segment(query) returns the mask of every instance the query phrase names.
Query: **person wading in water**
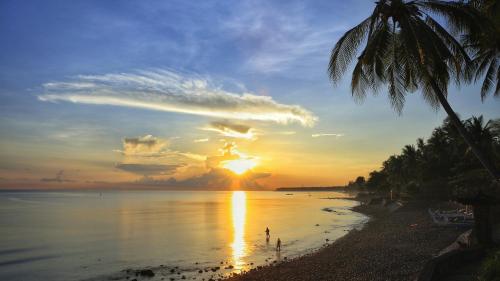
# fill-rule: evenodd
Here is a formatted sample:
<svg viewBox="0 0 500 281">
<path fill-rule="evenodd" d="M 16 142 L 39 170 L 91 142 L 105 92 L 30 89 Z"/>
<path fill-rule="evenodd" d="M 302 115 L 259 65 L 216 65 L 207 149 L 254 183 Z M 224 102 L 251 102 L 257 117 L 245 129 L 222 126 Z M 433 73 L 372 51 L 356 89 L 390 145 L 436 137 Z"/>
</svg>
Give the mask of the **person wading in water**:
<svg viewBox="0 0 500 281">
<path fill-rule="evenodd" d="M 281 241 L 279 237 L 277 240 L 276 249 L 276 251 L 279 251 L 277 252 L 281 251 Z"/>
</svg>

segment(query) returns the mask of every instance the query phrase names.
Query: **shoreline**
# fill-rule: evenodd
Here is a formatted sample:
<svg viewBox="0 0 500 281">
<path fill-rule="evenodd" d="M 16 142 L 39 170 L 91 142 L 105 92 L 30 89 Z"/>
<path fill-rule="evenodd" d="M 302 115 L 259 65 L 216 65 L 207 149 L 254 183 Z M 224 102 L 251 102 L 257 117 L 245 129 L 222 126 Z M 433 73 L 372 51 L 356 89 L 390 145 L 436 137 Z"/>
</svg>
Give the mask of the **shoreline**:
<svg viewBox="0 0 500 281">
<path fill-rule="evenodd" d="M 362 229 L 370 219 L 369 217 L 353 210 L 361 201 L 351 196 L 349 197 L 321 198 L 315 197 L 330 206 L 328 199 L 355 201 L 348 204 L 348 206 L 342 207 L 338 210 L 333 210 L 337 207 L 327 207 L 320 209 L 314 208 L 314 212 L 310 217 L 316 216 L 316 212 L 327 213 L 328 217 L 335 214 L 342 215 L 346 212 L 360 218 L 351 220 L 345 225 L 345 229 L 336 237 L 328 236 L 329 240 L 319 236 L 334 230 L 329 227 L 326 231 L 321 230 L 318 236 L 312 236 L 310 237 L 319 243 L 305 248 L 296 253 L 295 249 L 290 252 L 286 243 L 284 245 L 285 249 L 281 256 L 276 254 L 273 247 L 271 247 L 272 251 L 264 254 L 262 260 L 257 259 L 248 259 L 242 271 L 234 269 L 234 264 L 228 259 L 215 260 L 213 262 L 196 259 L 190 259 L 183 263 L 163 261 L 163 263 L 151 264 L 146 264 L 137 266 L 131 265 L 118 269 L 114 272 L 106 273 L 85 277 L 79 280 L 86 281 L 123 280 L 143 280 L 144 278 L 155 277 L 150 280 L 189 280 L 193 279 L 209 281 L 222 280 L 248 272 L 253 269 L 259 268 L 289 260 L 293 260 L 305 256 L 312 255 L 329 245 L 344 237 L 354 229 Z M 324 222 L 319 222 L 324 228 L 327 224 Z M 315 225 L 311 224 L 311 227 L 316 229 L 319 224 Z"/>
<path fill-rule="evenodd" d="M 413 280 L 428 261 L 453 242 L 465 229 L 450 227 L 442 227 L 434 225 L 427 213 L 427 208 L 436 204 L 438 202 L 411 201 L 394 211 L 380 205 L 367 205 L 365 200 L 357 198 L 361 204 L 352 208 L 353 211 L 368 216 L 369 220 L 364 224 L 361 230 L 353 229 L 327 246 L 321 248 L 314 252 L 272 265 L 266 265 L 222 280 L 231 281 L 300 280 L 399 280 Z"/>
</svg>

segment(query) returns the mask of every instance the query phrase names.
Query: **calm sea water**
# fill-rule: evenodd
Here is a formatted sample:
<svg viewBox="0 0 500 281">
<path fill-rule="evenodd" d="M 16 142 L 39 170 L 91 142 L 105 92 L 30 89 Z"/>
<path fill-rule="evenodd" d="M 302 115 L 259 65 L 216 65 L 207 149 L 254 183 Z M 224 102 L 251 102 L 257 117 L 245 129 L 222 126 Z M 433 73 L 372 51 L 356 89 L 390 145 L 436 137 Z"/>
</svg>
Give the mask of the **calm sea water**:
<svg viewBox="0 0 500 281">
<path fill-rule="evenodd" d="M 203 192 L 145 191 L 83 192 L 70 191 L 66 192 L 0 192 L 0 280 L 83 280 L 88 279 L 105 280 L 125 277 L 124 269 L 152 268 L 156 273 L 154 280 L 174 278 L 178 281 L 184 274 L 188 279 L 217 277 L 307 253 L 324 245 L 328 238 L 330 243 L 355 227 L 360 227 L 368 218 L 349 209 L 358 203 L 350 200 L 324 199 L 328 197 L 344 197 L 342 193 L 306 193 L 300 192 L 289 195 L 278 192 Z M 280 254 L 275 251 L 276 238 L 281 237 L 283 248 Z M 271 231 L 271 239 L 267 243 L 264 232 L 267 226 Z M 208 269 L 221 264 L 223 268 L 215 273 Z M 172 267 L 176 272 L 171 275 Z"/>
</svg>

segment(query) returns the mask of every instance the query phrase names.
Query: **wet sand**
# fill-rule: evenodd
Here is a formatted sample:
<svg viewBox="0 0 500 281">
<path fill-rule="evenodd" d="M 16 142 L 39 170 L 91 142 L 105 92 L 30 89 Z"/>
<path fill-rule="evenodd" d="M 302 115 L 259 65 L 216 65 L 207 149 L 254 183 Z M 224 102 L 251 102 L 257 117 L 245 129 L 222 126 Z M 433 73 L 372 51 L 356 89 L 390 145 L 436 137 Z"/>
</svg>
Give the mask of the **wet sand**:
<svg viewBox="0 0 500 281">
<path fill-rule="evenodd" d="M 399 280 L 413 280 L 426 262 L 451 243 L 465 230 L 453 227 L 442 227 L 432 224 L 426 209 L 431 205 L 427 202 L 416 201 L 408 203 L 401 208 L 392 213 L 383 207 L 363 205 L 355 207 L 355 211 L 369 215 L 371 219 L 362 230 L 354 230 L 334 243 L 312 254 L 279 263 L 275 265 L 263 267 L 226 279 L 232 281 L 299 280 L 319 281 L 324 280 Z"/>
</svg>

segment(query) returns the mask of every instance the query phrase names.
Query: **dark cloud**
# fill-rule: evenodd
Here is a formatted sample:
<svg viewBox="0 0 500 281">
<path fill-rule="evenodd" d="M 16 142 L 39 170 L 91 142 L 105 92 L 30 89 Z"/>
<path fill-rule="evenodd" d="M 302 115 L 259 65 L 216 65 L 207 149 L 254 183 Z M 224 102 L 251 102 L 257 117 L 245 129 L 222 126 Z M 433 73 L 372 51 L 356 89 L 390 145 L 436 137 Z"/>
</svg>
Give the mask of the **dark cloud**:
<svg viewBox="0 0 500 281">
<path fill-rule="evenodd" d="M 73 180 L 69 179 L 65 179 L 64 176 L 64 170 L 60 170 L 55 176 L 56 177 L 50 178 L 44 178 L 40 179 L 40 181 L 45 182 L 56 182 L 60 183 L 67 182 L 76 182 Z"/>
<path fill-rule="evenodd" d="M 115 150 L 126 156 L 151 157 L 160 156 L 164 156 L 167 152 L 168 141 L 160 138 L 155 137 L 151 135 L 147 135 L 142 137 L 126 138 L 123 139 L 123 150 Z"/>
<path fill-rule="evenodd" d="M 252 189 L 261 189 L 265 187 L 257 182 L 257 179 L 267 178 L 272 174 L 266 173 L 255 173 L 249 172 L 241 176 L 237 177 L 230 170 L 219 168 L 214 168 L 205 173 L 182 180 L 178 180 L 172 177 L 165 180 L 161 180 L 145 177 L 137 182 L 139 183 L 168 188 L 183 188 L 190 189 L 188 188 L 201 189 L 227 189 L 237 187 L 237 188 Z"/>
<path fill-rule="evenodd" d="M 229 121 L 225 120 L 226 121 L 215 121 L 210 123 L 208 127 L 202 128 L 203 130 L 216 132 L 223 136 L 233 138 L 249 139 L 254 140 L 256 139 L 255 133 L 255 129 L 254 129 L 247 125 L 233 123 Z"/>
<path fill-rule="evenodd" d="M 184 164 L 152 164 L 130 163 L 118 163 L 115 167 L 121 170 L 145 176 L 164 175 L 172 174 L 180 167 Z"/>
<path fill-rule="evenodd" d="M 215 121 L 210 123 L 210 125 L 214 128 L 222 130 L 231 130 L 239 133 L 244 134 L 248 133 L 250 131 L 251 127 L 246 125 L 240 124 L 235 124 L 228 121 Z"/>
</svg>

